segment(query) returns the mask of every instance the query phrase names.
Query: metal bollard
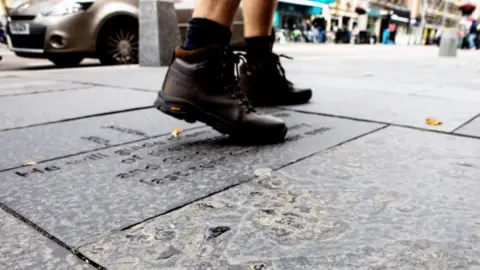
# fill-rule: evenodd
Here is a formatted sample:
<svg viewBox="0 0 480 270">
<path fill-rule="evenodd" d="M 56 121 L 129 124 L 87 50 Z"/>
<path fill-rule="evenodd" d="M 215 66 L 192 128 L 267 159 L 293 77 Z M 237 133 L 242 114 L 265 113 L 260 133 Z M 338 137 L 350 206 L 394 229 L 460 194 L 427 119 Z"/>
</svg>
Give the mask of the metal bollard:
<svg viewBox="0 0 480 270">
<path fill-rule="evenodd" d="M 441 37 L 439 49 L 439 56 L 442 57 L 457 57 L 458 39 L 457 29 L 453 28 L 448 28 L 450 29 L 445 30 L 442 35 Z"/>
<path fill-rule="evenodd" d="M 168 66 L 172 59 L 172 53 L 176 46 L 180 45 L 181 41 L 180 33 L 177 16 L 174 4 L 181 1 L 177 0 L 139 0 L 139 66 Z"/>
</svg>

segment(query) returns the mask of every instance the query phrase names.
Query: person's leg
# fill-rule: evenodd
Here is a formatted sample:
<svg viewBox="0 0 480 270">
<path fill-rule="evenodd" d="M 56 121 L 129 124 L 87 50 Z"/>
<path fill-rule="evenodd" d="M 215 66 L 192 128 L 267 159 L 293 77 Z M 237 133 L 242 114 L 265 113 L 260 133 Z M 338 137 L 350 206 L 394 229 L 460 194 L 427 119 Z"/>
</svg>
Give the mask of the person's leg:
<svg viewBox="0 0 480 270">
<path fill-rule="evenodd" d="M 469 34 L 468 39 L 469 49 L 475 48 L 475 44 L 474 39 L 475 41 L 475 35 L 471 34 Z"/>
<path fill-rule="evenodd" d="M 320 43 L 324 43 L 325 41 L 325 31 L 322 29 L 318 30 L 320 31 Z"/>
<path fill-rule="evenodd" d="M 272 26 L 274 12 L 277 2 L 276 0 L 244 0 L 242 5 L 245 25 L 245 40 L 247 56 L 247 65 L 242 66 L 241 71 L 241 86 L 256 106 L 296 104 L 308 102 L 311 97 L 311 89 L 296 89 L 291 82 L 286 79 L 284 70 L 280 63 L 279 56 L 273 53 L 273 40 L 270 34 Z"/>
<path fill-rule="evenodd" d="M 222 0 L 218 1 L 208 0 L 197 0 L 196 3 L 192 18 L 189 22 L 185 43 L 183 48 L 189 50 L 193 50 L 205 47 L 206 46 L 215 44 L 225 46 L 229 44 L 231 37 L 231 28 L 236 11 L 237 12 L 240 0 Z"/>
<path fill-rule="evenodd" d="M 273 42 L 271 36 L 271 32 L 273 20 L 273 16 L 277 0 L 264 0 L 260 1 L 256 0 L 244 0 L 242 5 L 244 21 L 244 29 L 247 57 L 249 61 L 255 61 L 265 56 L 272 50 Z"/>
<path fill-rule="evenodd" d="M 275 141 L 283 139 L 287 131 L 287 127 L 281 119 L 257 114 L 241 90 L 238 85 L 238 78 L 235 73 L 235 66 L 239 61 L 239 56 L 234 54 L 228 46 L 231 38 L 231 25 L 239 4 L 239 0 L 197 0 L 195 10 L 189 24 L 185 44 L 174 51 L 174 59 L 168 70 L 163 86 L 155 102 L 155 107 L 166 114 L 191 123 L 198 121 L 203 122 L 222 133 L 230 134 L 249 139 Z"/>
</svg>

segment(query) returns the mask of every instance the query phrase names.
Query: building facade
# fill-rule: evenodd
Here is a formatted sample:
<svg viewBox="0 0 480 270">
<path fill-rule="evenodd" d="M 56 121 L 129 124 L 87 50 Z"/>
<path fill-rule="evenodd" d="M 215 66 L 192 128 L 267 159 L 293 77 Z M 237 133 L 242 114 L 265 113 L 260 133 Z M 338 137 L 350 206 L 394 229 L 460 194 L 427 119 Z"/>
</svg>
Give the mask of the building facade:
<svg viewBox="0 0 480 270">
<path fill-rule="evenodd" d="M 432 44 L 436 31 L 453 27 L 458 28 L 462 18 L 460 10 L 457 7 L 455 2 L 442 0 L 417 0 L 412 5 L 412 10 L 415 10 L 413 17 L 415 21 L 413 27 L 416 33 L 415 44 L 420 44 L 427 45 Z M 425 16 L 425 25 L 421 25 L 423 7 L 426 6 L 424 14 Z"/>
</svg>

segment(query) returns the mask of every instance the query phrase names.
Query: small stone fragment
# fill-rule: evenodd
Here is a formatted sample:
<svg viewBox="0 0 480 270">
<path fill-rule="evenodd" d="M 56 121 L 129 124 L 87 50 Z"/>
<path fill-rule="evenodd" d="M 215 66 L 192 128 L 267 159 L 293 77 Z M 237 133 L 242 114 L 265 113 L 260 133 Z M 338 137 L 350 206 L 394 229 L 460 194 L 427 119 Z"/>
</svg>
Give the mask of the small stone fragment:
<svg viewBox="0 0 480 270">
<path fill-rule="evenodd" d="M 257 263 L 255 264 L 251 264 L 250 266 L 250 270 L 266 270 L 266 268 L 265 264 L 261 263 Z"/>
<path fill-rule="evenodd" d="M 230 227 L 226 226 L 219 226 L 217 227 L 209 228 L 206 233 L 205 236 L 206 241 L 216 238 L 226 232 L 230 230 Z"/>
<path fill-rule="evenodd" d="M 155 237 L 156 240 L 163 241 L 169 241 L 175 238 L 175 231 L 159 231 Z"/>
<path fill-rule="evenodd" d="M 254 171 L 254 175 L 257 176 L 270 176 L 272 172 L 272 169 L 270 168 L 259 168 Z"/>
<path fill-rule="evenodd" d="M 157 259 L 158 260 L 163 260 L 168 259 L 177 254 L 180 254 L 181 252 L 181 251 L 172 246 L 169 246 L 169 249 L 161 253 Z"/>
<path fill-rule="evenodd" d="M 203 262 L 195 266 L 195 270 L 212 270 L 214 269 L 211 263 L 209 262 Z"/>
<path fill-rule="evenodd" d="M 274 228 L 272 229 L 275 234 L 280 237 L 287 236 L 291 234 L 292 233 L 286 230 L 287 229 L 279 228 Z"/>
<path fill-rule="evenodd" d="M 261 210 L 262 212 L 268 214 L 272 215 L 276 213 L 275 212 L 273 209 L 265 209 Z"/>
</svg>

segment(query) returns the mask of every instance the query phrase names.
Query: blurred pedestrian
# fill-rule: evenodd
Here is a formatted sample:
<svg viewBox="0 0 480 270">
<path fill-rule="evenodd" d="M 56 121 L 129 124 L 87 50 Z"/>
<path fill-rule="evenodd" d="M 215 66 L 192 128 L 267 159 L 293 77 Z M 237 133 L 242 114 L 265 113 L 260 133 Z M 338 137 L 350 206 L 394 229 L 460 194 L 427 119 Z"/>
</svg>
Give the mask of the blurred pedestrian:
<svg viewBox="0 0 480 270">
<path fill-rule="evenodd" d="M 469 33 L 467 38 L 468 42 L 469 49 L 474 49 L 477 47 L 476 42 L 476 41 L 478 34 L 479 31 L 477 25 L 478 27 L 478 24 L 476 20 L 473 20 L 471 25 Z"/>
<path fill-rule="evenodd" d="M 307 43 L 314 42 L 314 35 L 312 29 L 312 25 L 310 21 L 310 20 L 306 19 L 308 20 L 304 20 L 303 25 L 303 36 L 305 40 Z"/>
<path fill-rule="evenodd" d="M 391 33 L 389 29 L 387 28 L 386 27 L 382 34 L 382 44 L 389 45 L 393 44 L 392 43 L 391 39 L 390 38 Z"/>
<path fill-rule="evenodd" d="M 155 106 L 164 113 L 189 122 L 201 121 L 223 133 L 237 135 L 244 137 L 262 137 L 274 140 L 284 138 L 287 128 L 282 120 L 274 117 L 258 114 L 252 106 L 295 104 L 308 102 L 312 94 L 311 89 L 298 89 L 287 79 L 278 55 L 272 52 L 274 38 L 271 34 L 273 15 L 276 5 L 276 0 L 243 0 L 242 10 L 244 14 L 245 30 L 246 56 L 234 53 L 229 47 L 233 19 L 239 6 L 240 0 L 197 0 L 193 16 L 189 23 L 186 40 L 183 46 L 175 50 L 174 57 L 164 81 L 163 88 L 159 93 Z"/>
<path fill-rule="evenodd" d="M 313 20 L 312 25 L 316 32 L 315 35 L 317 44 L 318 43 L 324 43 L 325 41 L 325 21 L 323 18 L 317 17 Z"/>
</svg>

